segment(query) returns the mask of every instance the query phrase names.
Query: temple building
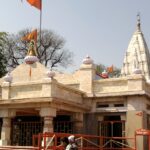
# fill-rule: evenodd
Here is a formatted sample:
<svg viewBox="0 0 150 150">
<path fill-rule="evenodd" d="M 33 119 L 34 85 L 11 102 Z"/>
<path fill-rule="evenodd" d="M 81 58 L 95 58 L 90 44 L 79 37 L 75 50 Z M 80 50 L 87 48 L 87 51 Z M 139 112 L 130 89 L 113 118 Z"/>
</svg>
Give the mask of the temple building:
<svg viewBox="0 0 150 150">
<path fill-rule="evenodd" d="M 37 57 L 33 51 L 34 47 L 31 45 L 30 50 L 25 59 L 25 62 L 20 65 L 0 80 L 0 145 L 32 145 L 32 135 L 44 132 L 53 132 L 74 133 L 89 134 L 110 137 L 134 137 L 135 130 L 142 128 L 146 129 L 150 129 L 150 81 L 149 83 L 150 75 L 150 57 L 148 48 L 141 30 L 140 21 L 138 17 L 136 29 L 132 37 L 125 55 L 121 72 L 121 76 L 116 78 L 98 79 L 96 77 L 96 68 L 93 60 L 88 55 L 83 61 L 78 70 L 71 74 L 50 71 L 37 61 Z M 138 139 L 138 150 L 141 150 L 146 141 L 142 137 Z M 129 141 L 129 145 L 133 145 Z"/>
</svg>

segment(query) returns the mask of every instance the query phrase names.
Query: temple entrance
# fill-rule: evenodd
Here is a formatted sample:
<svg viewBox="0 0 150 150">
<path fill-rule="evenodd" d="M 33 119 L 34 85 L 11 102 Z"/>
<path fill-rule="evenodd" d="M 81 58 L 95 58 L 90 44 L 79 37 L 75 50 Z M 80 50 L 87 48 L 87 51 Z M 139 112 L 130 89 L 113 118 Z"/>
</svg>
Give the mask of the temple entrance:
<svg viewBox="0 0 150 150">
<path fill-rule="evenodd" d="M 99 124 L 99 135 L 101 136 L 108 137 L 104 139 L 103 144 L 104 145 L 108 148 L 112 147 L 114 148 L 118 147 L 117 144 L 114 143 L 112 139 L 114 137 L 124 137 L 125 125 L 125 121 L 121 121 L 121 120 L 120 116 L 105 116 L 104 119 L 104 121 L 100 121 Z M 116 139 L 116 143 L 121 142 L 123 141 L 117 140 Z"/>
<path fill-rule="evenodd" d="M 43 131 L 43 119 L 42 121 L 41 117 L 37 116 L 18 116 L 13 119 L 12 120 L 11 143 L 11 145 L 28 146 L 32 145 L 32 135 L 40 133 Z"/>
<path fill-rule="evenodd" d="M 121 121 L 121 120 L 120 116 L 105 116 L 104 119 L 104 121 L 101 121 L 100 124 L 100 136 L 113 137 L 121 137 L 123 136 L 123 132 L 125 129 L 125 121 Z"/>
<path fill-rule="evenodd" d="M 32 136 L 43 132 L 43 118 L 40 117 L 36 115 L 22 116 L 24 115 L 19 116 L 19 115 L 12 119 L 11 142 L 11 145 L 25 146 L 29 146 L 32 145 Z M 73 133 L 73 122 L 71 120 L 71 116 L 67 115 L 58 115 L 53 119 L 54 132 L 65 133 Z"/>
</svg>

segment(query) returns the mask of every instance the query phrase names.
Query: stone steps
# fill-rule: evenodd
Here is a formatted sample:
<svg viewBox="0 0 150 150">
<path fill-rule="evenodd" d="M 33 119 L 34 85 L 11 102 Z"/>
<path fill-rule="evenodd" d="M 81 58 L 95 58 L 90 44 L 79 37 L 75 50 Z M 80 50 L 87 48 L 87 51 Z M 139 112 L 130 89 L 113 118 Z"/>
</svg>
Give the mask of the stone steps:
<svg viewBox="0 0 150 150">
<path fill-rule="evenodd" d="M 26 146 L 0 146 L 0 150 L 38 150 L 38 147 Z"/>
</svg>

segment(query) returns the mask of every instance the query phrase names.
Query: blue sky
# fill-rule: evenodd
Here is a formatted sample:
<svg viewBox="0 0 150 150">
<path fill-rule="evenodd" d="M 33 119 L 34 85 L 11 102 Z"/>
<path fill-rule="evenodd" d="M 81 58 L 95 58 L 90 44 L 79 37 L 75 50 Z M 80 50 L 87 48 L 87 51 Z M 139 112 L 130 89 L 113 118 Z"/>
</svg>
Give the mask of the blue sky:
<svg viewBox="0 0 150 150">
<path fill-rule="evenodd" d="M 74 65 L 67 69 L 71 71 L 78 68 L 82 62 L 83 59 L 87 54 L 91 56 L 95 63 L 101 63 L 108 66 L 113 64 L 118 67 L 122 66 L 124 55 L 127 48 L 132 35 L 135 30 L 136 24 L 136 18 L 137 12 L 140 12 L 141 16 L 142 31 L 143 31 L 148 47 L 150 47 L 150 6 L 150 0 L 43 0 L 43 15 L 42 28 L 54 30 L 58 34 L 62 36 L 66 39 L 66 45 L 65 47 L 74 53 Z M 39 28 L 39 12 L 36 8 L 32 7 L 24 0 L 21 3 L 21 0 L 0 0 L 0 31 L 5 31 L 11 33 L 17 33 L 18 31 L 28 27 L 35 28 Z"/>
</svg>

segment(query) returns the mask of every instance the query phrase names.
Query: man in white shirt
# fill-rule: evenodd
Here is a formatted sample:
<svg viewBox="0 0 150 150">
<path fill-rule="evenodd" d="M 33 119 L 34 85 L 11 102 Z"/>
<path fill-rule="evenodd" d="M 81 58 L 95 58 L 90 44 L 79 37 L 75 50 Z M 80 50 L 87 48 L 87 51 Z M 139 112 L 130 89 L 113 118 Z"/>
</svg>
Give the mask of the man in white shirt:
<svg viewBox="0 0 150 150">
<path fill-rule="evenodd" d="M 75 141 L 75 137 L 76 136 L 72 135 L 68 137 L 69 144 L 67 145 L 66 150 L 78 150 L 78 149 L 77 145 Z"/>
</svg>

